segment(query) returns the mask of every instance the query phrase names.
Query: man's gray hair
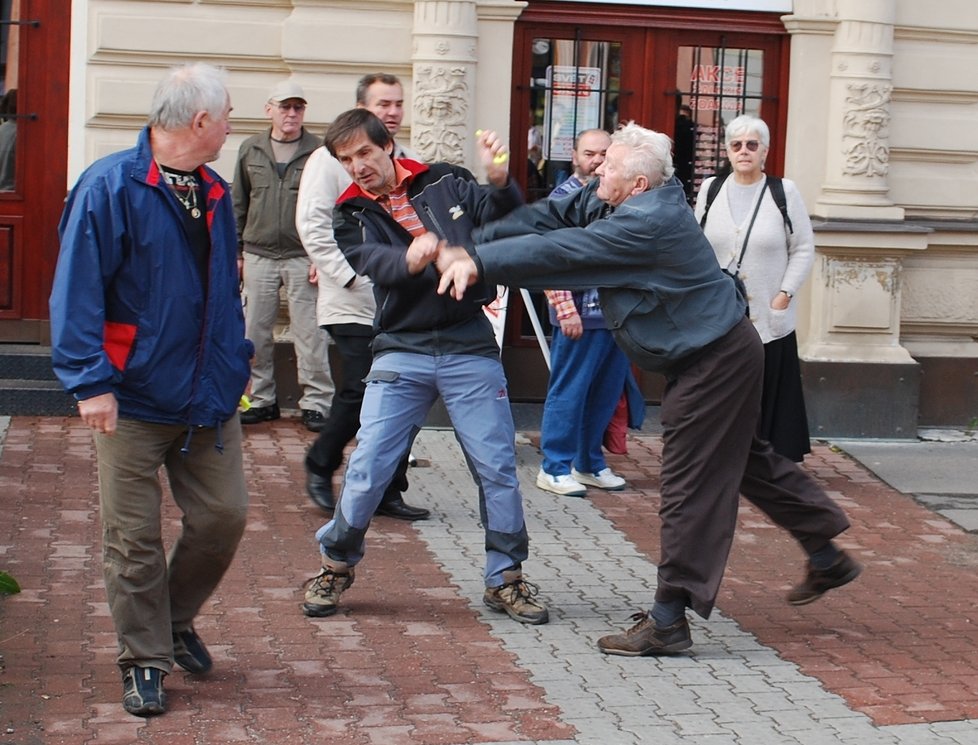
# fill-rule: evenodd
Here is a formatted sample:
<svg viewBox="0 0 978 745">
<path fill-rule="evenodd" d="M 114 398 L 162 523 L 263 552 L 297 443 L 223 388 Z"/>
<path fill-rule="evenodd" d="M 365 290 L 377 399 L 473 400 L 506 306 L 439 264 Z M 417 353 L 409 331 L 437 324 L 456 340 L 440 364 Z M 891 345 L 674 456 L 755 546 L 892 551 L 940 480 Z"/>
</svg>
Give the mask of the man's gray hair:
<svg viewBox="0 0 978 745">
<path fill-rule="evenodd" d="M 633 120 L 622 126 L 611 135 L 612 143 L 626 146 L 631 150 L 622 161 L 629 177 L 644 175 L 649 181 L 650 188 L 656 188 L 673 177 L 674 169 L 671 152 L 672 140 L 666 135 L 637 125 Z"/>
<path fill-rule="evenodd" d="M 205 63 L 199 62 L 171 68 L 157 86 L 151 105 L 148 122 L 151 127 L 158 127 L 164 130 L 174 130 L 189 127 L 198 112 L 205 111 L 215 117 L 222 117 L 229 100 L 229 96 L 226 85 L 227 71 Z"/>
</svg>

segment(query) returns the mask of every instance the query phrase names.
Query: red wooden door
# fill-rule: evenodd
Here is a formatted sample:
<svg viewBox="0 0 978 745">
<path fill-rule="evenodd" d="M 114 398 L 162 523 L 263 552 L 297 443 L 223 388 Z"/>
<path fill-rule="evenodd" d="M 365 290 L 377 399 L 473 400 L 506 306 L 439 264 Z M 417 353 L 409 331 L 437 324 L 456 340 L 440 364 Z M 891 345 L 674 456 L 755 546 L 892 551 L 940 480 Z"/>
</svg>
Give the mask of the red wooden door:
<svg viewBox="0 0 978 745">
<path fill-rule="evenodd" d="M 571 173 L 570 151 L 575 133 L 587 128 L 603 128 L 610 132 L 629 120 L 669 135 L 674 141 L 674 161 L 692 202 L 699 183 L 722 165 L 722 127 L 740 112 L 763 117 L 771 129 L 770 172 L 781 173 L 787 97 L 788 35 L 777 14 L 645 7 L 531 0 L 515 28 L 510 140 L 514 163 L 526 163 L 526 167 L 513 168 L 514 177 L 523 185 L 529 201 L 542 198 Z M 543 400 L 548 377 L 532 321 L 519 293 L 510 292 L 504 355 L 513 400 Z M 642 386 L 648 398 L 655 400 L 662 385 L 657 376 L 643 376 Z M 531 293 L 531 303 L 546 329 L 547 304 L 541 293 Z"/>
<path fill-rule="evenodd" d="M 47 343 L 47 302 L 58 250 L 56 230 L 66 192 L 67 164 L 67 131 L 70 29 L 70 0 L 0 0 L 0 82 L 3 91 L 0 100 L 0 342 Z"/>
</svg>

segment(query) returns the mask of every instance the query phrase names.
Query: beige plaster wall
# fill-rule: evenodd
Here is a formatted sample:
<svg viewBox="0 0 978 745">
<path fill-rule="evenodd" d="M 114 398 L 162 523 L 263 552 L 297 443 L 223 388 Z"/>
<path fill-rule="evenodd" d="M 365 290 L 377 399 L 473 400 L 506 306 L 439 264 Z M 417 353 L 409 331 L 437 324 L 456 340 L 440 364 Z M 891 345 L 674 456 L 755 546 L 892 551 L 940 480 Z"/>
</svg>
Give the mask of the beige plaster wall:
<svg viewBox="0 0 978 745">
<path fill-rule="evenodd" d="M 143 122 L 156 83 L 168 66 L 201 59 L 227 68 L 233 106 L 232 123 L 233 131 L 215 168 L 230 179 L 238 146 L 243 139 L 267 126 L 262 109 L 270 88 L 281 79 L 292 76 L 303 86 L 310 101 L 305 123 L 317 135 L 339 113 L 355 104 L 355 82 L 367 72 L 384 71 L 398 75 L 404 83 L 407 109 L 401 136 L 406 142 L 411 136 L 413 1 L 406 0 L 75 0 L 73 32 L 77 63 L 72 72 L 72 120 L 84 133 L 73 136 L 68 179 L 72 183 L 82 168 L 96 158 L 131 145 Z M 479 69 L 476 107 L 493 127 L 508 127 L 509 56 L 504 65 Z M 495 2 L 486 3 L 489 18 L 479 21 L 488 39 L 506 44 L 507 25 L 492 21 Z M 505 0 L 510 9 L 518 4 Z"/>
<path fill-rule="evenodd" d="M 411 0 L 73 0 L 70 182 L 93 159 L 131 145 L 144 121 L 153 88 L 166 66 L 202 58 L 229 69 L 234 131 L 215 167 L 229 179 L 240 140 L 266 126 L 262 108 L 270 86 L 291 74 L 305 89 L 309 99 L 307 126 L 318 134 L 337 113 L 353 105 L 355 81 L 365 73 L 380 70 L 396 73 L 404 81 L 408 107 L 401 139 L 412 136 L 412 115 L 415 3 Z M 893 7 L 893 50 L 889 132 L 888 199 L 910 219 L 978 219 L 978 11 L 975 0 L 865 0 Z M 869 7 L 840 0 L 796 0 L 785 22 L 792 35 L 785 171 L 798 184 L 812 212 L 825 186 L 833 117 L 841 115 L 829 105 L 834 35 L 841 10 Z M 895 287 L 903 289 L 904 305 L 891 308 L 909 345 L 926 336 L 926 349 L 958 354 L 972 348 L 964 339 L 978 330 L 978 312 L 973 303 L 950 307 L 941 292 L 966 280 L 967 292 L 978 274 L 978 230 L 914 235 L 914 248 L 894 267 Z M 479 127 L 508 131 L 513 23 L 523 4 L 512 0 L 480 0 L 470 116 Z M 811 283 L 798 299 L 801 311 L 800 337 L 824 335 L 835 318 L 859 316 L 864 294 L 811 293 Z M 870 250 L 865 233 L 848 239 L 835 233 L 823 247 L 836 259 Z M 820 303 L 843 304 L 827 316 Z"/>
<path fill-rule="evenodd" d="M 843 143 L 835 140 L 844 111 L 832 96 L 833 64 L 854 69 L 865 63 L 858 54 L 837 56 L 836 31 L 846 12 L 892 18 L 892 59 L 886 55 L 887 42 L 881 42 L 876 72 L 888 70 L 892 90 L 885 133 L 888 148 L 885 197 L 907 222 L 878 233 L 866 227 L 847 233 L 843 227 L 815 234 L 819 257 L 811 279 L 801 294 L 799 334 L 804 355 L 811 359 L 900 361 L 905 351 L 914 356 L 975 357 L 978 309 L 971 299 L 978 271 L 978 223 L 962 226 L 961 221 L 978 221 L 978 76 L 978 5 L 970 0 L 928 3 L 917 0 L 868 0 L 864 4 L 835 0 L 795 0 L 794 13 L 783 18 L 792 36 L 785 174 L 798 183 L 811 212 L 818 213 L 825 186 L 839 187 L 838 176 L 828 172 Z M 840 216 L 873 221 L 890 215 L 865 199 L 866 208 L 835 208 Z M 875 282 L 852 281 L 861 277 L 877 278 L 888 277 L 874 297 Z M 952 230 L 941 229 L 945 220 L 957 221 Z M 853 191 L 853 204 L 858 206 L 860 195 Z M 854 48 L 851 36 L 842 47 Z M 829 192 L 829 202 L 839 197 Z"/>
<path fill-rule="evenodd" d="M 978 22 L 978 3 L 968 0 L 929 3 L 918 0 L 893 0 L 895 9 L 889 137 L 889 198 L 911 218 L 978 218 L 978 116 Z M 830 144 L 826 142 L 828 120 L 837 115 L 828 104 L 834 34 L 839 19 L 839 4 L 833 0 L 795 0 L 793 14 L 784 18 L 792 35 L 786 174 L 798 183 L 810 209 L 817 200 L 826 175 L 824 165 Z"/>
</svg>

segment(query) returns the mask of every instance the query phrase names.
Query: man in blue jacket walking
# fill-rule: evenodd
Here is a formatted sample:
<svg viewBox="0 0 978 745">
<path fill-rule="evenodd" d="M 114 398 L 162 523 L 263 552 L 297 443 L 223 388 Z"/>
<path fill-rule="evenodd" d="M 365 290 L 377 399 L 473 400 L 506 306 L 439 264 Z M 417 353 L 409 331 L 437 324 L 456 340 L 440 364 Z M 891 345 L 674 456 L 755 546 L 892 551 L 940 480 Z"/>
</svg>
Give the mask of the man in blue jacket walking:
<svg viewBox="0 0 978 745">
<path fill-rule="evenodd" d="M 67 391 L 77 399 L 80 417 L 94 432 L 98 466 L 105 584 L 119 643 L 125 710 L 140 717 L 164 713 L 167 704 L 162 679 L 176 663 L 191 673 L 206 673 L 213 664 L 207 649 L 193 628 L 194 619 L 229 567 L 245 527 L 248 498 L 242 466 L 241 430 L 236 408 L 248 381 L 253 345 L 246 340 L 237 277 L 235 223 L 228 184 L 203 164 L 217 159 L 229 132 L 230 101 L 223 72 L 204 63 L 172 68 L 155 91 L 148 123 L 134 148 L 102 158 L 87 168 L 69 195 L 59 229 L 61 248 L 50 302 L 53 368 Z M 161 534 L 161 467 L 166 469 L 173 497 L 183 514 L 183 529 L 166 559 Z"/>
</svg>

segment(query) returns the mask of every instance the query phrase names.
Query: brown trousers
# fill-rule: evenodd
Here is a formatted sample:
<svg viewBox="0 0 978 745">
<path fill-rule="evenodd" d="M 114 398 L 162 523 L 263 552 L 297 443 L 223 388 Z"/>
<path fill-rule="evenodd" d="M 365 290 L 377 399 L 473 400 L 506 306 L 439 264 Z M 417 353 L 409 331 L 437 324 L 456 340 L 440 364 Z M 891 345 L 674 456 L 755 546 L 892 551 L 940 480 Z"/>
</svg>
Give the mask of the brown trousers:
<svg viewBox="0 0 978 745">
<path fill-rule="evenodd" d="M 662 402 L 663 447 L 661 477 L 661 551 L 656 599 L 664 602 L 683 600 L 698 614 L 707 619 L 713 608 L 733 539 L 740 491 L 776 524 L 790 532 L 808 550 L 818 549 L 849 526 L 846 516 L 809 475 L 790 460 L 776 454 L 768 443 L 756 437 L 763 373 L 763 346 L 750 321 L 746 318 L 723 337 L 712 344 L 667 383 Z"/>
<path fill-rule="evenodd" d="M 118 665 L 124 669 L 135 664 L 170 672 L 173 664 L 172 632 L 190 628 L 197 613 L 218 584 L 231 563 L 245 528 L 248 498 L 243 469 L 241 424 L 236 414 L 223 425 L 220 435 L 223 451 L 217 450 L 218 432 L 212 428 L 195 429 L 186 454 L 180 451 L 187 438 L 187 427 L 120 419 L 115 435 L 95 434 L 98 462 L 101 518 L 103 537 L 103 570 L 109 606 L 119 641 Z M 173 498 L 182 513 L 182 530 L 166 556 L 163 541 L 161 468 L 165 470 Z"/>
</svg>

